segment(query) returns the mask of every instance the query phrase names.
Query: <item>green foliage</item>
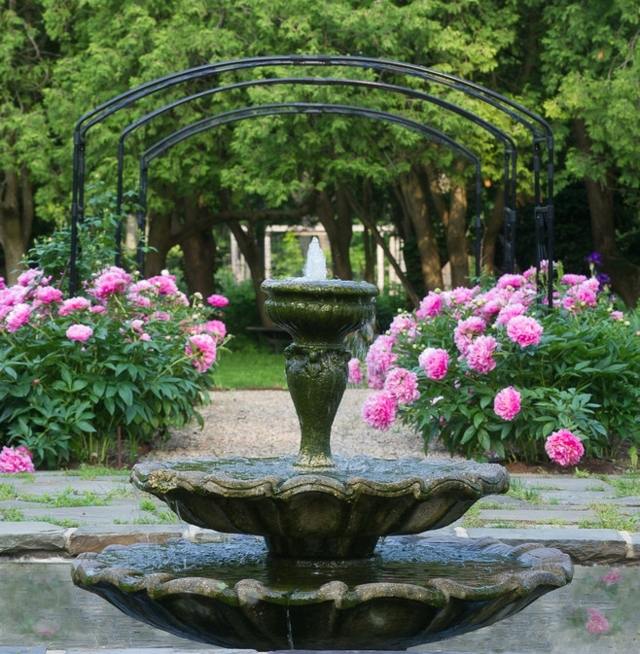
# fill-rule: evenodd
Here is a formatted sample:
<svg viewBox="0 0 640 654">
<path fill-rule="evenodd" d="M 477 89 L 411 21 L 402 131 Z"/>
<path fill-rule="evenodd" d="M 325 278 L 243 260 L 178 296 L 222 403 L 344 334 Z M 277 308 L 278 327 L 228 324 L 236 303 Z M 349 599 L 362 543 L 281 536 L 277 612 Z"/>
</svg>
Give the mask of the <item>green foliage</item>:
<svg viewBox="0 0 640 654">
<path fill-rule="evenodd" d="M 273 265 L 272 276 L 276 278 L 285 277 L 296 277 L 301 275 L 304 265 L 304 259 L 301 248 L 299 238 L 294 232 L 288 231 L 282 235 L 281 239 L 272 240 L 272 255 Z"/>
<path fill-rule="evenodd" d="M 78 226 L 78 237 L 81 248 L 80 256 L 77 262 L 79 279 L 89 279 L 99 271 L 113 264 L 115 259 L 115 236 L 119 218 L 115 211 L 115 196 L 113 192 L 104 190 L 104 185 L 100 184 L 89 190 L 90 198 L 84 220 Z M 40 269 L 47 275 L 52 277 L 60 288 L 67 288 L 71 232 L 70 225 L 56 229 L 52 234 L 36 239 L 25 257 L 25 262 L 28 266 Z M 122 216 L 135 207 L 131 194 L 127 194 Z M 132 262 L 125 254 L 124 263 L 132 268 Z"/>
<path fill-rule="evenodd" d="M 383 332 L 387 330 L 393 319 L 399 313 L 408 310 L 410 306 L 404 293 L 401 288 L 395 288 L 387 289 L 376 298 L 376 326 L 378 332 Z"/>
<path fill-rule="evenodd" d="M 561 2 L 546 3 L 543 18 L 546 29 L 542 58 L 549 95 L 544 107 L 551 118 L 567 121 L 579 120 L 586 124 L 591 144 L 590 153 L 571 146 L 567 152 L 566 170 L 570 176 L 580 178 L 586 175 L 604 183 L 611 167 L 618 169 L 619 184 L 626 187 L 638 189 L 640 185 L 640 163 L 637 156 L 637 141 L 640 134 L 640 117 L 633 100 L 637 95 L 640 76 L 640 49 L 638 45 L 638 30 L 640 26 L 640 14 L 636 3 L 625 0 L 597 0 L 587 3 L 565 0 Z"/>
<path fill-rule="evenodd" d="M 238 335 L 246 334 L 246 328 L 250 326 L 256 326 L 260 324 L 260 320 L 257 309 L 254 287 L 251 281 L 236 282 L 229 269 L 220 269 L 216 276 L 216 281 L 221 293 L 231 301 L 225 311 L 225 322 L 229 332 Z"/>
</svg>

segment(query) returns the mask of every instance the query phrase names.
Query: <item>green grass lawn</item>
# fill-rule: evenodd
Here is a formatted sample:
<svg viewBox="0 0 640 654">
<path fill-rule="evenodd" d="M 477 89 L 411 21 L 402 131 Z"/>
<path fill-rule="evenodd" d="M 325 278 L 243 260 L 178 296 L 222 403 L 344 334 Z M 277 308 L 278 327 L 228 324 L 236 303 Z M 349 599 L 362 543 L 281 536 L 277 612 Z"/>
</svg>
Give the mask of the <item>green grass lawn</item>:
<svg viewBox="0 0 640 654">
<path fill-rule="evenodd" d="M 220 362 L 215 373 L 216 386 L 223 389 L 286 389 L 286 380 L 284 370 L 284 356 L 283 352 L 275 353 L 265 348 L 259 347 L 250 341 L 238 339 L 238 342 L 232 341 L 230 345 L 231 352 L 225 352 L 220 358 Z"/>
</svg>

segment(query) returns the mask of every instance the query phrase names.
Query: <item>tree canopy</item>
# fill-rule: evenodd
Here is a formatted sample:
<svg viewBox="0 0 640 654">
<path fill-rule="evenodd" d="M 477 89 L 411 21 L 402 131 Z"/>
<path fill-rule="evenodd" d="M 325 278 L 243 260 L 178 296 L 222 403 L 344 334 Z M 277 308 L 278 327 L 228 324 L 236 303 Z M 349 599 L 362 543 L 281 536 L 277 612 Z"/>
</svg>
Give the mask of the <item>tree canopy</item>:
<svg viewBox="0 0 640 654">
<path fill-rule="evenodd" d="M 616 287 L 630 303 L 640 295 L 640 260 L 631 245 L 638 234 L 640 170 L 636 145 L 640 136 L 638 40 L 640 17 L 632 0 L 545 3 L 540 0 L 441 0 L 332 0 L 328 2 L 237 0 L 99 0 L 21 0 L 8 2 L 0 15 L 4 35 L 0 53 L 0 240 L 9 279 L 34 233 L 69 220 L 72 126 L 83 112 L 137 84 L 186 68 L 211 62 L 273 54 L 360 54 L 424 65 L 484 84 L 537 110 L 552 122 L 557 143 L 558 192 L 557 215 L 560 230 L 578 221 L 570 203 L 562 204 L 563 194 L 576 191 L 589 212 L 592 239 L 583 243 L 584 253 L 598 248 Z M 352 273 L 349 251 L 354 220 L 365 225 L 365 240 L 383 242 L 377 225 L 390 222 L 403 239 L 406 273 L 402 280 L 411 299 L 442 284 L 442 267 L 449 261 L 454 285 L 468 282 L 474 183 L 473 167 L 445 147 L 399 127 L 342 116 L 276 116 L 240 122 L 198 135 L 173 148 L 150 165 L 148 273 L 163 268 L 170 248 L 179 245 L 185 256 L 185 277 L 192 290 L 212 291 L 216 246 L 214 227 L 224 225 L 236 236 L 257 288 L 265 273 L 260 241 L 268 221 L 297 222 L 304 216 L 317 216 L 329 235 L 335 275 L 348 278 Z M 206 95 L 182 105 L 132 133 L 126 140 L 125 188 L 137 190 L 139 157 L 143 150 L 176 129 L 215 114 L 250 105 L 296 101 L 353 104 L 402 115 L 442 131 L 465 145 L 482 159 L 485 227 L 483 264 L 491 271 L 500 264 L 498 236 L 502 222 L 504 144 L 480 127 L 431 103 L 345 84 L 339 86 L 263 85 Z M 87 185 L 115 188 L 115 161 L 118 138 L 125 125 L 167 102 L 205 91 L 212 83 L 224 85 L 276 76 L 308 77 L 319 71 L 311 67 L 273 67 L 228 73 L 170 88 L 117 114 L 91 130 L 87 138 Z M 531 162 L 527 131 L 497 111 L 454 90 L 396 74 L 334 67 L 330 75 L 346 80 L 367 79 L 408 86 L 453 102 L 493 122 L 513 136 L 523 153 L 518 159 L 518 208 L 524 237 L 518 263 L 527 265 L 532 199 Z"/>
</svg>

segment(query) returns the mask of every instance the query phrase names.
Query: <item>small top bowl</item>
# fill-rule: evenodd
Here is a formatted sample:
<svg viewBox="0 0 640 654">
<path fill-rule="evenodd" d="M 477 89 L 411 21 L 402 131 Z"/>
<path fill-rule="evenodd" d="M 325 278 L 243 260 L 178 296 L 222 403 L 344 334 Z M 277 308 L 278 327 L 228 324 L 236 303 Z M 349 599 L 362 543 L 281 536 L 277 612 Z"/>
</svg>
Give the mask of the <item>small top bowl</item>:
<svg viewBox="0 0 640 654">
<path fill-rule="evenodd" d="M 375 286 L 366 282 L 334 280 L 309 280 L 302 277 L 276 280 L 271 279 L 263 282 L 262 289 L 267 295 L 266 308 L 271 319 L 290 334 L 295 342 L 300 345 L 339 345 L 347 334 L 358 329 L 361 325 L 374 317 L 375 304 L 374 299 L 378 292 Z"/>
</svg>

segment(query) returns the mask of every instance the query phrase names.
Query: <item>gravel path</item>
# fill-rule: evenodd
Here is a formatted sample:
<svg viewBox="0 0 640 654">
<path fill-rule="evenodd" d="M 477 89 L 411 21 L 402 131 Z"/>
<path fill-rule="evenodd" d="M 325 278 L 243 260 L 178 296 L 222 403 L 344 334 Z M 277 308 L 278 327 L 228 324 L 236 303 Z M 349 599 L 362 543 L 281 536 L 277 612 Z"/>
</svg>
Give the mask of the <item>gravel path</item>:
<svg viewBox="0 0 640 654">
<path fill-rule="evenodd" d="M 203 430 L 196 424 L 174 432 L 168 443 L 160 450 L 154 450 L 151 456 L 155 458 L 167 458 L 205 456 L 276 456 L 297 452 L 299 441 L 299 427 L 293 404 L 287 391 L 267 390 L 257 391 L 216 391 L 212 393 L 212 403 L 201 410 L 206 422 Z M 333 454 L 348 456 L 362 454 L 385 458 L 423 455 L 423 445 L 421 437 L 410 429 L 399 424 L 385 432 L 377 431 L 366 426 L 360 416 L 362 404 L 370 391 L 358 389 L 348 389 L 339 408 L 333 428 L 332 441 Z"/>
</svg>

